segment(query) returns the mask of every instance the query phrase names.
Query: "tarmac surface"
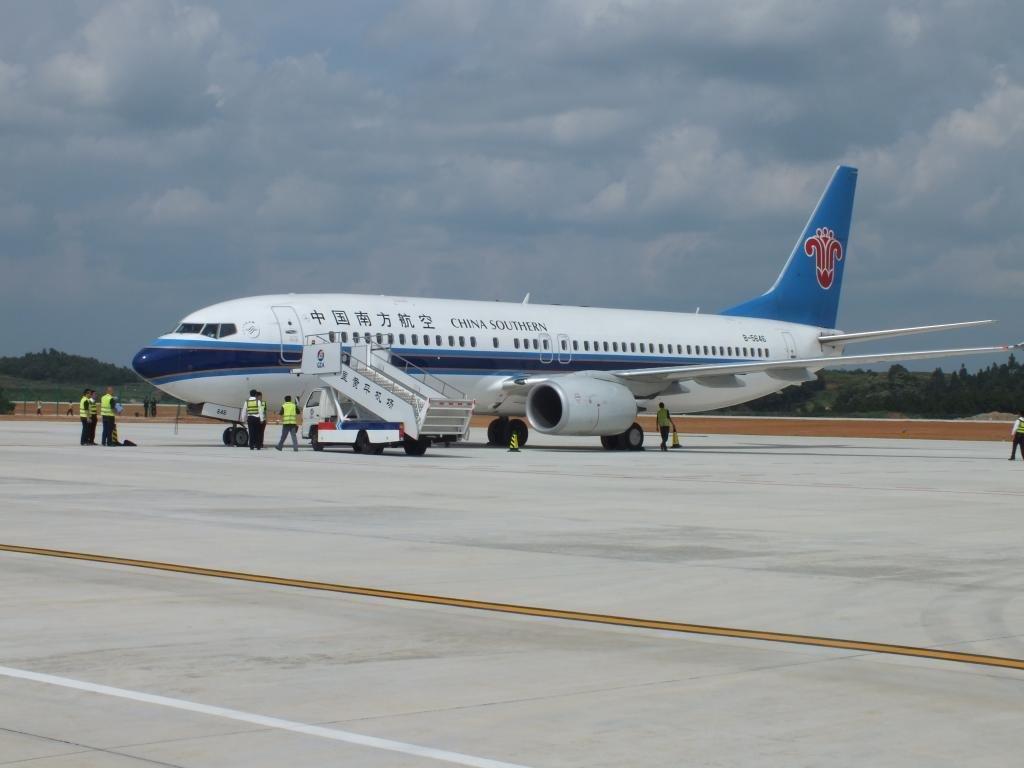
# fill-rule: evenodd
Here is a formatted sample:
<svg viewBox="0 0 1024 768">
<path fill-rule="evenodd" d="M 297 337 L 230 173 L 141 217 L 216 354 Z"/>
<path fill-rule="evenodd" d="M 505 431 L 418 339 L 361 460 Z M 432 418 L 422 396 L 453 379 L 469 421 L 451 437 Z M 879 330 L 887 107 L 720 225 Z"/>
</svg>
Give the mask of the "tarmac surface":
<svg viewBox="0 0 1024 768">
<path fill-rule="evenodd" d="M 1007 443 L 687 434 L 682 451 L 604 452 L 589 438 L 546 439 L 535 434 L 519 454 L 473 445 L 431 448 L 425 457 L 355 455 L 348 451 L 255 452 L 221 446 L 218 426 L 125 424 L 123 436 L 141 443 L 137 448 L 79 447 L 77 424 L 0 422 L 0 544 L 55 549 L 372 588 L 596 613 L 907 645 L 1024 659 L 1024 463 L 1009 463 Z M 47 768 L 343 766 L 792 766 L 796 765 L 1003 766 L 1019 764 L 1024 742 L 1024 671 L 859 651 L 575 622 L 0 551 L 0 764 Z"/>
</svg>

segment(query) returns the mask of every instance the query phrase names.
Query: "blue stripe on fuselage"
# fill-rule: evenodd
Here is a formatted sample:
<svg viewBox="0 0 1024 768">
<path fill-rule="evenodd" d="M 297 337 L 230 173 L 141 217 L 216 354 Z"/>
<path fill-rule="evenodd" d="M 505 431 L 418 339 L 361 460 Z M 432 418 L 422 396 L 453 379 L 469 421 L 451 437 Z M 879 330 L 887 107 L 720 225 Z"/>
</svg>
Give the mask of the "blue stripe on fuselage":
<svg viewBox="0 0 1024 768">
<path fill-rule="evenodd" d="M 541 363 L 539 352 L 527 351 L 444 349 L 429 350 L 420 348 L 393 348 L 394 352 L 418 367 L 435 375 L 467 375 L 520 376 L 529 374 L 568 373 L 590 370 L 617 370 L 736 362 L 744 362 L 749 358 L 710 358 L 655 356 L 640 356 L 628 354 L 609 355 L 574 353 L 570 361 L 560 362 L 554 352 L 550 363 Z M 281 362 L 281 345 L 275 344 L 159 339 L 136 356 L 133 366 L 140 375 L 157 384 L 207 377 L 286 373 L 298 366 L 298 362 Z M 303 348 L 299 345 L 287 345 L 285 351 L 291 355 L 298 355 Z"/>
</svg>

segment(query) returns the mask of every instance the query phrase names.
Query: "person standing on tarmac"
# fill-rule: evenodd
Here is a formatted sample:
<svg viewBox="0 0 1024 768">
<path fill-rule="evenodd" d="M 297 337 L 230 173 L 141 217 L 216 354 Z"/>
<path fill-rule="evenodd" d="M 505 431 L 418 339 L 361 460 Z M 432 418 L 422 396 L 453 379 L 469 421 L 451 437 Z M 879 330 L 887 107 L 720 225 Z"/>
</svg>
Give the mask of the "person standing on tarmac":
<svg viewBox="0 0 1024 768">
<path fill-rule="evenodd" d="M 268 415 L 268 407 L 266 402 L 263 398 L 263 394 L 261 391 L 257 391 L 257 397 L 260 408 L 260 421 L 259 426 L 258 449 L 261 450 L 264 448 L 264 441 Z"/>
<path fill-rule="evenodd" d="M 281 451 L 283 447 L 286 437 L 290 434 L 293 448 L 293 451 L 298 452 L 297 433 L 297 408 L 290 395 L 286 395 L 280 411 L 282 418 L 282 429 L 279 441 L 275 447 L 277 451 Z"/>
<path fill-rule="evenodd" d="M 103 426 L 101 442 L 103 446 L 112 446 L 117 445 L 113 438 L 113 434 L 115 426 L 115 417 L 117 405 L 117 398 L 114 396 L 112 387 L 108 386 L 106 392 L 102 397 L 100 401 L 100 414 Z"/>
<path fill-rule="evenodd" d="M 91 444 L 90 435 L 90 421 L 92 414 L 92 408 L 91 389 L 86 388 L 83 392 L 79 405 L 79 414 L 82 426 L 80 441 L 80 445 L 84 446 Z"/>
<path fill-rule="evenodd" d="M 657 424 L 661 437 L 660 450 L 667 451 L 667 443 L 671 428 L 672 432 L 676 429 L 675 425 L 664 402 L 660 402 L 657 414 Z"/>
<path fill-rule="evenodd" d="M 248 445 L 250 450 L 257 450 L 258 446 L 260 420 L 260 403 L 255 389 L 251 389 L 248 397 L 244 402 L 242 406 L 242 411 L 245 415 L 248 434 Z"/>
<path fill-rule="evenodd" d="M 1022 454 L 1022 460 L 1024 460 L 1024 410 L 1022 410 L 1012 426 L 1011 433 L 1013 443 L 1011 452 L 1010 461 L 1014 461 L 1019 446 Z"/>
</svg>

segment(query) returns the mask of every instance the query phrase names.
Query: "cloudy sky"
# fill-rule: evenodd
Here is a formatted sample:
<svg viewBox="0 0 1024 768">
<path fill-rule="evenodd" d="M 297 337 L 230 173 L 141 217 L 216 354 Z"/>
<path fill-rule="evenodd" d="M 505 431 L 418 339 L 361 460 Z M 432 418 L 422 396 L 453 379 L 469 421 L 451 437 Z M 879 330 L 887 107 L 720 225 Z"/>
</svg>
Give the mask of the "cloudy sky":
<svg viewBox="0 0 1024 768">
<path fill-rule="evenodd" d="M 1024 4 L 1017 2 L 651 2 L 579 0 L 560 2 L 213 2 L 206 4 L 156 0 L 4 1 L 0 13 L 0 355 L 52 346 L 126 364 L 137 349 L 194 308 L 228 298 L 267 292 L 319 290 L 518 300 L 529 290 L 535 302 L 714 311 L 762 292 L 772 283 L 835 164 L 861 168 L 839 324 L 849 330 L 984 318 L 999 319 L 997 327 L 925 339 L 942 347 L 1024 339 L 1017 317 L 1024 297 Z M 896 348 L 923 348 L 911 338 Z"/>
</svg>

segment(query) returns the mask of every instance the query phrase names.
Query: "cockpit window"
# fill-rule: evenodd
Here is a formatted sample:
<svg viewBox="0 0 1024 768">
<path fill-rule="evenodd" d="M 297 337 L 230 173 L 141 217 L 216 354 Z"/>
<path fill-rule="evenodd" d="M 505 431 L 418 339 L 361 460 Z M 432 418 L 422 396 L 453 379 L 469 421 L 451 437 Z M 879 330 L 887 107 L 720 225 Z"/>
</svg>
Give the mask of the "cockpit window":
<svg viewBox="0 0 1024 768">
<path fill-rule="evenodd" d="M 181 323 L 175 333 L 184 334 L 196 334 L 200 333 L 203 327 L 202 323 Z"/>
<path fill-rule="evenodd" d="M 237 333 L 237 328 L 235 324 L 231 323 L 221 323 L 218 338 L 222 338 L 224 337 L 233 335 Z"/>
<path fill-rule="evenodd" d="M 202 335 L 212 338 L 217 338 L 219 328 L 219 324 L 205 324 L 202 329 L 201 332 Z"/>
</svg>

